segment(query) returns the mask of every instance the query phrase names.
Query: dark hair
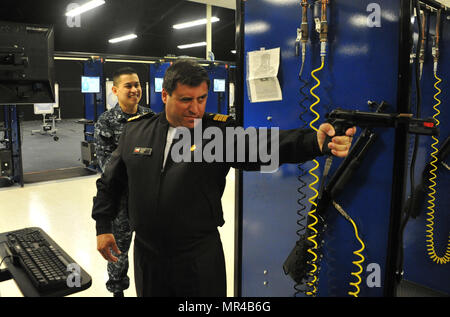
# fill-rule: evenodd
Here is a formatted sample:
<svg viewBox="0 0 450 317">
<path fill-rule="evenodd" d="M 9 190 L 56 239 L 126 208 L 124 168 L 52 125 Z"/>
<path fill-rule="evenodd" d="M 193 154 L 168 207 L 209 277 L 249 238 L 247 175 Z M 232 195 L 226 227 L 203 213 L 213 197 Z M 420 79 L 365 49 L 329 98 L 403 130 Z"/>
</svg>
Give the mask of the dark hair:
<svg viewBox="0 0 450 317">
<path fill-rule="evenodd" d="M 116 86 L 120 83 L 118 81 L 120 76 L 127 74 L 125 75 L 137 74 L 137 71 L 134 69 L 130 67 L 123 67 L 121 68 L 116 70 L 113 74 L 113 80 L 114 86 Z"/>
<path fill-rule="evenodd" d="M 178 83 L 194 87 L 199 86 L 202 82 L 206 82 L 209 90 L 210 84 L 210 80 L 207 71 L 200 65 L 196 61 L 188 59 L 181 59 L 174 62 L 166 71 L 163 82 L 163 88 L 167 91 L 170 96 L 176 88 Z"/>
</svg>

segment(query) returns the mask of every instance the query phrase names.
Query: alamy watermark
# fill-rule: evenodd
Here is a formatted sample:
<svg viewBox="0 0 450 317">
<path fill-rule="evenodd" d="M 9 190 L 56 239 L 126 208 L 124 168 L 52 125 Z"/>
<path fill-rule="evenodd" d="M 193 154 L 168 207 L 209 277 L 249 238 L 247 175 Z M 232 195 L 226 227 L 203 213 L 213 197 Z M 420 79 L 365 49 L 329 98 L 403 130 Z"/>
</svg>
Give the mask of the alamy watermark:
<svg viewBox="0 0 450 317">
<path fill-rule="evenodd" d="M 67 16 L 66 21 L 67 26 L 71 28 L 76 27 L 80 28 L 81 26 L 81 16 L 79 13 L 78 15 L 72 16 Z M 66 12 L 68 12 L 75 9 L 79 7 L 80 5 L 76 3 L 69 3 L 66 8 Z"/>
<path fill-rule="evenodd" d="M 366 271 L 370 273 L 366 276 L 366 283 L 369 288 L 380 287 L 381 287 L 381 268 L 379 264 L 377 263 L 369 263 L 366 268 Z"/>
<path fill-rule="evenodd" d="M 70 288 L 77 287 L 81 287 L 81 269 L 79 265 L 75 263 L 71 263 L 67 265 L 66 271 L 71 273 L 67 276 L 66 281 L 66 285 Z"/>
<path fill-rule="evenodd" d="M 366 11 L 371 13 L 367 16 L 367 26 L 370 27 L 381 27 L 381 6 L 377 3 L 369 3 L 366 9 Z"/>
<path fill-rule="evenodd" d="M 203 129 L 202 124 L 202 120 L 196 118 L 192 136 L 192 130 L 184 127 L 178 127 L 173 140 L 179 139 L 181 141 L 174 144 L 170 153 L 172 160 L 177 163 L 184 162 L 204 162 L 208 163 L 215 162 L 240 163 L 261 163 L 261 173 L 271 173 L 276 172 L 279 166 L 279 128 L 259 128 L 249 127 L 245 130 L 241 127 L 226 127 L 224 132 L 218 127 L 208 127 Z M 210 140 L 204 144 L 202 140 Z"/>
</svg>

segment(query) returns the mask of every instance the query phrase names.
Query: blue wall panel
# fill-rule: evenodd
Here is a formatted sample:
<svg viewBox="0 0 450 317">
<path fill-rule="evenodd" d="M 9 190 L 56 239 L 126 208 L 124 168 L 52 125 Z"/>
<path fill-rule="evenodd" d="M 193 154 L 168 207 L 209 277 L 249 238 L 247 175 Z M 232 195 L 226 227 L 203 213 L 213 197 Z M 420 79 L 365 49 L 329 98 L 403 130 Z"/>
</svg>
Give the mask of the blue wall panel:
<svg viewBox="0 0 450 317">
<path fill-rule="evenodd" d="M 229 93 L 228 84 L 228 66 L 223 64 L 221 65 L 212 65 L 206 68 L 210 77 L 211 83 L 208 95 L 208 101 L 206 109 L 206 112 L 217 113 L 228 114 L 228 91 Z M 226 83 L 226 91 L 221 93 L 217 92 L 214 92 L 214 79 L 225 79 Z"/>
<path fill-rule="evenodd" d="M 435 34 L 436 17 L 434 12 L 427 20 L 427 40 L 425 61 L 423 73 L 420 83 L 422 94 L 422 117 L 431 117 L 435 115 L 434 104 L 439 109 L 440 113 L 436 118 L 440 121 L 440 135 L 437 147 L 438 149 L 450 134 L 450 110 L 448 106 L 450 99 L 449 93 L 450 89 L 449 75 L 450 70 L 450 24 L 446 13 L 441 18 L 442 24 L 440 46 L 440 56 L 437 75 L 443 81 L 436 86 L 442 91 L 436 97 L 441 101 L 440 106 L 433 96 L 438 92 L 434 86 L 437 81 L 434 76 L 432 53 L 432 38 Z M 450 294 L 450 263 L 444 264 L 438 264 L 430 259 L 427 254 L 426 233 L 429 216 L 428 201 L 430 197 L 426 195 L 423 203 L 420 207 L 420 216 L 409 221 L 404 234 L 404 249 L 405 259 L 404 263 L 405 279 L 415 282 L 440 291 Z M 448 196 L 450 185 L 450 179 L 448 171 L 444 166 L 437 164 L 438 168 L 436 175 L 436 187 L 434 215 L 434 242 L 437 255 L 443 258 L 449 242 L 450 222 L 450 200 Z M 421 137 L 420 139 L 415 172 L 415 183 L 420 182 L 425 164 L 430 161 L 432 151 L 431 144 L 435 142 L 431 138 Z M 427 194 L 431 192 L 427 187 Z M 446 158 L 447 165 L 450 159 Z"/>
<path fill-rule="evenodd" d="M 149 79 L 150 87 L 150 93 L 149 91 L 150 99 L 150 108 L 156 113 L 160 112 L 164 110 L 164 105 L 161 98 L 161 92 L 155 92 L 155 78 L 163 78 L 166 70 L 170 66 L 170 62 L 165 62 L 167 63 L 162 63 L 150 64 L 150 81 Z"/>
<path fill-rule="evenodd" d="M 85 119 L 96 121 L 99 115 L 105 111 L 105 106 L 106 102 L 104 99 L 104 87 L 105 79 L 103 75 L 103 65 L 101 61 L 96 61 L 92 62 L 91 61 L 83 63 L 84 72 L 82 73 L 86 76 L 96 76 L 100 77 L 100 93 L 84 93 Z M 85 132 L 92 133 L 94 132 L 94 125 L 85 125 Z M 85 135 L 85 140 L 89 141 L 93 141 L 93 137 Z M 95 97 L 96 99 L 97 113 L 95 110 Z"/>
<path fill-rule="evenodd" d="M 399 33 L 399 1 L 379 1 L 381 9 L 381 27 L 368 27 L 366 22 L 369 14 L 366 7 L 373 1 L 332 0 L 329 15 L 329 48 L 324 69 L 316 74 L 322 84 L 313 92 L 321 98 L 321 102 L 314 108 L 322 117 L 314 124 L 317 128 L 324 120 L 324 114 L 337 107 L 365 111 L 369 111 L 367 100 L 388 102 L 391 106 L 387 111 L 396 112 Z M 294 296 L 294 281 L 283 274 L 282 265 L 295 243 L 299 207 L 297 203 L 300 171 L 297 165 L 285 165 L 273 174 L 243 172 L 243 233 L 242 296 Z M 301 25 L 301 10 L 300 1 L 245 1 L 245 52 L 281 47 L 280 69 L 278 76 L 283 91 L 283 101 L 251 103 L 244 88 L 244 126 L 279 127 L 283 129 L 296 128 L 305 124 L 299 117 L 303 110 L 302 106 L 309 108 L 315 100 L 312 96 L 300 103 L 304 96 L 300 91 L 302 84 L 298 78 L 301 62 L 295 54 L 296 29 Z M 383 296 L 383 286 L 369 288 L 366 284 L 366 268 L 369 263 L 379 264 L 381 283 L 384 279 L 392 185 L 394 133 L 393 129 L 375 129 L 378 135 L 376 143 L 370 150 L 358 173 L 337 200 L 357 223 L 360 236 L 366 245 L 360 296 Z M 325 235 L 324 256 L 319 277 L 318 296 L 347 296 L 347 292 L 355 289 L 348 284 L 356 279 L 349 274 L 358 269 L 351 262 L 359 259 L 352 252 L 360 248 L 350 224 L 331 207 L 327 213 L 328 230 Z M 310 90 L 316 83 L 309 73 L 320 66 L 318 37 L 310 27 L 311 40 L 308 44 L 305 66 L 302 77 L 309 83 L 303 90 L 308 97 Z M 316 117 L 309 111 L 302 119 L 309 122 Z M 301 167 L 307 170 L 314 165 L 309 161 Z M 340 159 L 335 159 L 333 171 L 339 165 Z M 311 183 L 312 177 L 302 177 L 305 182 Z M 310 206 L 306 199 L 302 201 L 308 211 Z M 321 172 L 323 168 L 323 158 L 319 160 Z M 312 192 L 305 189 L 305 193 L 311 198 Z"/>
</svg>

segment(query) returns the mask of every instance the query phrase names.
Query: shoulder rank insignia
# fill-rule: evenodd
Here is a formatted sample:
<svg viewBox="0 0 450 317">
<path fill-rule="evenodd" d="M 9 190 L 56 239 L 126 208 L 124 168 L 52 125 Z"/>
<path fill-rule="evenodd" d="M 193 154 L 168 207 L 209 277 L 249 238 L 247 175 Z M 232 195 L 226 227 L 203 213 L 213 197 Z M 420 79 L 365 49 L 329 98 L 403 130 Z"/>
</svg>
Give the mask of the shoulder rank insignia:
<svg viewBox="0 0 450 317">
<path fill-rule="evenodd" d="M 155 113 L 153 112 L 149 112 L 142 114 L 132 117 L 127 120 L 127 122 L 133 121 L 138 119 L 141 118 L 151 115 L 151 116 Z"/>
<path fill-rule="evenodd" d="M 214 121 L 226 122 L 229 116 L 230 115 L 216 114 L 215 114 L 213 118 Z"/>
</svg>

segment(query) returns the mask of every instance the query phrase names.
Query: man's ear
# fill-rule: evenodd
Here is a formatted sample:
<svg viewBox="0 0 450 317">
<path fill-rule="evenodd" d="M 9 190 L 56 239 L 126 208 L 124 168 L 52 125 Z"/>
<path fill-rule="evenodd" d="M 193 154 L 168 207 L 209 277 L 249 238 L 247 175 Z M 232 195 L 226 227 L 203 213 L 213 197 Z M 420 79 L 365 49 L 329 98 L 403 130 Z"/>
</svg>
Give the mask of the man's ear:
<svg viewBox="0 0 450 317">
<path fill-rule="evenodd" d="M 161 97 L 164 104 L 166 104 L 167 99 L 168 95 L 168 92 L 163 88 L 162 90 Z"/>
<path fill-rule="evenodd" d="M 112 91 L 116 96 L 118 93 L 118 87 L 114 86 L 113 85 L 111 89 Z"/>
</svg>

